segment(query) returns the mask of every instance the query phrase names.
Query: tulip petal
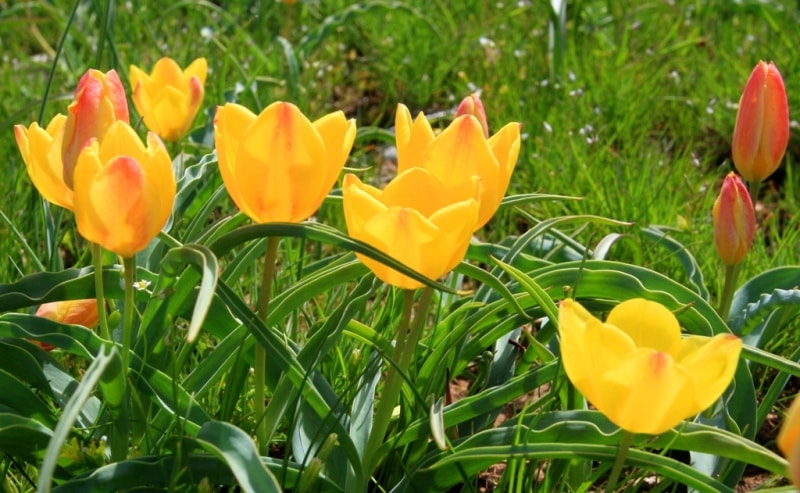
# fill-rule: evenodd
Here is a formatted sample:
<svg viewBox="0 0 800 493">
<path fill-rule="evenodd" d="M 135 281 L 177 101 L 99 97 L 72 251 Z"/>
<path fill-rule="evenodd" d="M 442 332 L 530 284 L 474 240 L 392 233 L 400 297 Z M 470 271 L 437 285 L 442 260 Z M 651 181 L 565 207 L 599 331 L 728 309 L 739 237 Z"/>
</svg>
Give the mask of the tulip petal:
<svg viewBox="0 0 800 493">
<path fill-rule="evenodd" d="M 325 149 L 321 138 L 309 120 L 291 103 L 277 102 L 266 108 L 241 138 L 240 146 L 236 157 L 237 171 L 234 177 L 242 196 L 246 198 L 247 208 L 254 214 L 250 217 L 257 222 L 298 222 L 306 219 L 316 211 L 329 190 L 323 186 L 324 172 L 320 172 L 326 161 Z"/>
<path fill-rule="evenodd" d="M 731 334 L 721 334 L 711 338 L 696 336 L 691 336 L 682 340 L 678 349 L 675 353 L 677 362 L 686 369 L 692 388 L 684 394 L 682 399 L 693 405 L 689 414 L 696 414 L 710 407 L 728 387 L 735 373 L 739 360 L 742 343 L 741 339 Z"/>
<path fill-rule="evenodd" d="M 800 397 L 795 397 L 785 416 L 784 421 L 776 440 L 778 447 L 785 457 L 789 457 L 792 452 L 796 444 L 800 444 Z"/>
<path fill-rule="evenodd" d="M 398 104 L 395 121 L 395 127 L 398 167 L 397 172 L 399 174 L 410 168 L 422 165 L 422 157 L 425 149 L 429 143 L 433 141 L 435 137 L 429 122 L 423 113 L 419 113 L 416 119 L 412 121 L 411 113 L 406 106 L 402 104 Z"/>
<path fill-rule="evenodd" d="M 214 120 L 215 134 L 215 145 L 220 173 L 226 188 L 232 199 L 239 209 L 249 216 L 249 209 L 239 188 L 237 178 L 236 157 L 240 141 L 240 137 L 244 135 L 249 127 L 256 120 L 256 115 L 244 106 L 232 103 L 228 103 L 223 106 L 218 106 Z"/>
<path fill-rule="evenodd" d="M 190 79 L 196 77 L 200 83 L 200 84 L 204 86 L 206 81 L 208 70 L 208 66 L 206 58 L 200 57 L 192 62 L 184 71 L 183 76 L 186 79 Z"/>
<path fill-rule="evenodd" d="M 637 347 L 650 348 L 664 352 L 669 351 L 680 338 L 681 330 L 677 319 L 667 308 L 658 303 L 639 298 L 628 300 L 618 305 L 610 312 L 606 322 L 615 326 L 629 335 Z"/>
<path fill-rule="evenodd" d="M 346 120 L 343 112 L 339 111 L 329 114 L 315 121 L 313 125 L 324 143 L 327 160 L 323 170 L 325 174 L 323 181 L 323 188 L 330 189 L 336 182 L 346 162 L 352 148 L 356 134 L 356 127 L 355 120 Z"/>
<path fill-rule="evenodd" d="M 74 192 L 63 182 L 63 168 L 61 156 L 61 143 L 63 136 L 63 129 L 66 117 L 60 114 L 54 117 L 44 130 L 36 122 L 32 123 L 29 128 L 16 124 L 14 128 L 16 142 L 25 163 L 28 174 L 32 182 L 41 195 L 50 202 L 67 209 L 73 210 Z"/>
<path fill-rule="evenodd" d="M 488 140 L 489 145 L 499 165 L 499 170 L 498 187 L 500 198 L 505 195 L 509 185 L 511 176 L 516 164 L 520 150 L 521 144 L 521 125 L 518 123 L 510 123 L 505 126 Z"/>
<path fill-rule="evenodd" d="M 480 211 L 477 229 L 488 221 L 496 210 L 502 197 L 498 188 L 500 176 L 499 165 L 486 140 L 479 122 L 471 114 L 456 119 L 432 142 L 426 147 L 422 166 L 443 181 L 456 184 L 470 181 L 475 174 L 481 178 L 480 199 Z"/>
<path fill-rule="evenodd" d="M 682 421 L 687 416 L 677 413 L 670 413 L 671 404 L 681 399 L 681 392 L 687 380 L 686 372 L 675 364 L 671 356 L 667 353 L 650 349 L 639 349 L 601 377 L 601 391 L 603 398 L 603 408 L 599 409 L 613 422 L 625 430 L 635 433 L 660 434 L 669 430 Z"/>
</svg>

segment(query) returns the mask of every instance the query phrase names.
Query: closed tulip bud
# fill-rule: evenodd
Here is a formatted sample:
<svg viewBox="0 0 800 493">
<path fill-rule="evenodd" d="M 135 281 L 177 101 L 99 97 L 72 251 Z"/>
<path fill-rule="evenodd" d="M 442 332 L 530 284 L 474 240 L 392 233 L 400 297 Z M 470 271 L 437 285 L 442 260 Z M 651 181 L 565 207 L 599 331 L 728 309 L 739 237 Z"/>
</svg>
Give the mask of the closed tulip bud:
<svg viewBox="0 0 800 493">
<path fill-rule="evenodd" d="M 413 121 L 407 107 L 401 104 L 398 108 L 395 124 L 398 159 L 398 174 L 412 167 L 424 168 L 449 187 L 463 187 L 477 177 L 480 183 L 479 203 L 480 207 L 479 218 L 474 227 L 474 231 L 484 226 L 495 213 L 509 185 L 511 174 L 516 164 L 520 149 L 520 124 L 511 122 L 494 135 L 487 139 L 480 121 L 471 114 L 459 116 L 439 135 L 435 136 L 425 116 L 421 114 Z"/>
<path fill-rule="evenodd" d="M 352 147 L 356 133 L 355 120 L 347 120 L 341 111 L 331 113 L 313 122 L 309 121 L 294 104 L 276 101 L 257 115 L 242 106 L 231 103 L 218 107 L 215 119 L 215 140 L 220 172 L 229 195 L 241 211 L 257 223 L 286 222 L 302 222 L 315 212 L 336 182 Z"/>
<path fill-rule="evenodd" d="M 780 73 L 774 64 L 760 61 L 751 74 L 740 100 L 732 143 L 732 158 L 736 168 L 745 180 L 757 182 L 763 181 L 777 169 L 787 148 L 789 137 L 789 114 L 786 90 Z"/>
<path fill-rule="evenodd" d="M 142 117 L 147 128 L 160 136 L 163 140 L 176 141 L 187 133 L 203 102 L 204 88 L 208 68 L 206 58 L 197 58 L 183 71 L 172 58 L 164 57 L 157 61 L 150 75 L 132 64 L 130 68 L 130 82 L 133 89 L 132 100 L 137 111 Z"/>
<path fill-rule="evenodd" d="M 787 475 L 796 487 L 800 488 L 800 398 L 796 396 L 787 413 L 778 435 L 777 440 L 778 447 L 783 454 L 788 459 L 789 465 Z"/>
<path fill-rule="evenodd" d="M 36 316 L 42 317 L 46 319 L 64 324 L 79 325 L 89 328 L 94 327 L 98 322 L 99 317 L 97 299 L 80 299 L 78 300 L 69 300 L 45 303 L 41 305 L 36 312 Z M 39 342 L 38 344 L 44 349 L 49 351 L 54 347 L 48 344 Z"/>
<path fill-rule="evenodd" d="M 93 298 L 87 299 L 69 300 L 45 303 L 37 309 L 36 316 L 42 317 L 57 322 L 64 324 L 80 325 L 89 328 L 94 327 L 98 321 L 98 307 L 97 300 Z"/>
<path fill-rule="evenodd" d="M 74 188 L 73 175 L 78 158 L 83 148 L 94 138 L 100 139 L 113 122 L 120 120 L 128 124 L 129 116 L 126 95 L 118 74 L 113 69 L 106 73 L 93 69 L 89 69 L 80 80 L 76 89 L 73 101 L 68 108 L 68 113 L 64 128 L 64 135 L 62 145 L 63 173 L 64 181 L 69 188 Z"/>
<path fill-rule="evenodd" d="M 472 115 L 478 120 L 482 127 L 485 138 L 489 139 L 489 129 L 485 109 L 478 93 L 474 93 L 469 96 L 465 97 L 459 105 L 456 111 L 456 118 L 465 115 Z"/>
<path fill-rule="evenodd" d="M 449 272 L 461 262 L 467 250 L 478 215 L 478 178 L 465 186 L 457 188 L 449 188 L 431 173 L 421 168 L 412 168 L 398 175 L 382 191 L 364 184 L 353 174 L 345 175 L 343 186 L 343 205 L 348 233 L 351 237 L 367 243 L 427 277 L 434 280 Z M 420 288 L 423 284 L 368 257 L 358 254 L 358 258 L 382 281 L 401 288 L 411 289 Z"/>
<path fill-rule="evenodd" d="M 753 205 L 748 191 L 741 179 L 731 171 L 726 177 L 722 185 L 720 193 L 713 206 L 714 237 L 717 253 L 726 265 L 735 265 L 742 261 L 752 245 L 755 231 L 755 217 Z"/>
<path fill-rule="evenodd" d="M 52 119 L 45 129 L 41 128 L 35 121 L 27 128 L 22 125 L 15 125 L 14 130 L 17 144 L 26 166 L 29 177 L 36 188 L 45 199 L 52 203 L 70 210 L 73 210 L 73 192 L 65 183 L 63 177 L 63 167 L 61 153 L 64 125 L 66 119 L 65 115 L 59 114 Z"/>
<path fill-rule="evenodd" d="M 588 401 L 620 428 L 632 433 L 661 434 L 712 405 L 731 383 L 738 363 L 743 341 L 731 334 L 721 334 L 713 337 L 691 336 L 682 338 L 678 320 L 667 308 L 658 303 L 643 299 L 632 299 L 621 303 L 611 310 L 606 322 L 601 322 L 573 299 L 565 299 L 560 303 L 558 326 L 561 348 L 561 357 L 567 376 Z"/>
<path fill-rule="evenodd" d="M 78 230 L 83 237 L 123 257 L 130 257 L 146 247 L 166 223 L 171 213 L 176 191 L 176 184 L 169 155 L 164 145 L 154 132 L 148 134 L 146 147 L 127 123 L 119 121 L 114 123 L 100 141 L 93 139 L 80 155 L 75 174 L 75 213 Z"/>
</svg>

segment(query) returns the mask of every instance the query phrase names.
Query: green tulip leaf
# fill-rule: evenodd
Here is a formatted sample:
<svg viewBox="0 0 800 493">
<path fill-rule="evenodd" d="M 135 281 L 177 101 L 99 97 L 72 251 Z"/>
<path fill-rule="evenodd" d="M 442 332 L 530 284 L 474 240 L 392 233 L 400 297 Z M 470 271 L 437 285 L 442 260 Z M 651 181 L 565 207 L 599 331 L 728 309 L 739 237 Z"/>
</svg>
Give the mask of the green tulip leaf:
<svg viewBox="0 0 800 493">
<path fill-rule="evenodd" d="M 210 421 L 203 425 L 197 436 L 197 443 L 207 451 L 224 461 L 231 470 L 243 491 L 249 493 L 267 493 L 272 492 L 279 493 L 283 490 L 275 477 L 265 466 L 262 462 L 252 438 L 240 429 L 226 422 Z"/>
</svg>

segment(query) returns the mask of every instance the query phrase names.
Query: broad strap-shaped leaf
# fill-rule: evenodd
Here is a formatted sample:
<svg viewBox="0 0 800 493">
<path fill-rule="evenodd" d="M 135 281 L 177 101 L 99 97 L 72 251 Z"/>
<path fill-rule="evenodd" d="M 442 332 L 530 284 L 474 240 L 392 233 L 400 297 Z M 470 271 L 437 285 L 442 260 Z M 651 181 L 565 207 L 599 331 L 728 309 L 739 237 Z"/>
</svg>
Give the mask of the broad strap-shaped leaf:
<svg viewBox="0 0 800 493">
<path fill-rule="evenodd" d="M 283 491 L 275 476 L 266 468 L 262 462 L 252 438 L 240 429 L 229 423 L 217 421 L 209 421 L 203 425 L 197 436 L 197 442 L 206 450 L 225 462 L 232 472 L 244 492 L 251 493 L 279 493 Z"/>
</svg>

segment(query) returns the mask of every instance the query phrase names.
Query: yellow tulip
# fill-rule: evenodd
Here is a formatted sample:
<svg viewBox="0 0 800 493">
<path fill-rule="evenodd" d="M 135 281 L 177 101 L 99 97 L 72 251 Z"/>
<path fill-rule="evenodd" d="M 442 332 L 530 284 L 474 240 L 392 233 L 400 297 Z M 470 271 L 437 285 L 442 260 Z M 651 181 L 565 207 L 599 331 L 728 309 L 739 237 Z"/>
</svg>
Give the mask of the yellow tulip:
<svg viewBox="0 0 800 493">
<path fill-rule="evenodd" d="M 99 142 L 94 138 L 80 155 L 75 172 L 75 213 L 78 230 L 83 237 L 123 257 L 130 257 L 146 247 L 166 223 L 171 213 L 176 191 L 176 184 L 169 155 L 164 145 L 154 132 L 148 134 L 146 147 L 127 123 L 115 122 Z"/>
<path fill-rule="evenodd" d="M 73 210 L 73 191 L 64 183 L 61 153 L 63 135 L 66 116 L 58 113 L 43 130 L 35 121 L 27 128 L 22 125 L 15 125 L 14 130 L 17 144 L 26 166 L 28 174 L 32 182 L 42 196 L 50 202 L 70 210 Z"/>
<path fill-rule="evenodd" d="M 741 340 L 732 334 L 721 334 L 713 337 L 689 336 L 681 339 L 681 329 L 675 316 L 662 304 L 642 299 L 627 300 L 612 309 L 605 323 L 594 317 L 578 303 L 570 299 L 561 301 L 558 320 L 562 360 L 568 377 L 587 400 L 619 427 L 633 433 L 658 434 L 668 431 L 682 421 L 706 409 L 718 399 L 731 382 L 737 366 L 742 345 Z"/>
<path fill-rule="evenodd" d="M 478 215 L 478 178 L 464 186 L 450 189 L 431 173 L 421 168 L 412 168 L 398 175 L 382 191 L 361 182 L 357 176 L 350 174 L 345 175 L 343 187 L 343 205 L 348 233 L 351 237 L 365 242 L 433 280 L 449 272 L 461 262 L 467 250 Z M 379 278 L 386 283 L 405 289 L 420 288 L 422 284 L 368 257 L 358 254 L 358 258 Z"/>
<path fill-rule="evenodd" d="M 208 67 L 205 57 L 196 59 L 184 70 L 171 58 L 164 57 L 156 62 L 151 74 L 147 74 L 137 66 L 130 65 L 130 82 L 133 89 L 132 100 L 137 111 L 142 117 L 147 128 L 155 132 L 164 140 L 176 141 L 187 133 L 202 104 Z"/>
<path fill-rule="evenodd" d="M 257 223 L 284 222 L 302 222 L 316 211 L 335 183 L 347 159 L 356 135 L 356 120 L 347 120 L 341 111 L 331 113 L 314 122 L 309 121 L 294 104 L 276 101 L 257 116 L 243 106 L 231 103 L 218 107 L 215 119 L 215 142 L 220 172 L 229 195 L 241 211 Z"/>
<path fill-rule="evenodd" d="M 426 117 L 422 113 L 413 121 L 407 107 L 399 104 L 395 122 L 398 159 L 398 174 L 412 167 L 425 168 L 449 187 L 460 187 L 477 176 L 480 181 L 480 214 L 474 230 L 482 228 L 495 213 L 509 185 L 511 174 L 517 162 L 521 140 L 519 123 L 509 123 L 487 140 L 481 122 L 471 114 L 459 115 L 441 134 L 435 136 Z"/>
<path fill-rule="evenodd" d="M 64 134 L 62 145 L 63 173 L 64 181 L 69 188 L 74 188 L 73 177 L 78 158 L 83 148 L 94 138 L 101 138 L 114 121 L 129 122 L 129 114 L 125 92 L 118 75 L 114 70 L 104 73 L 98 70 L 91 69 L 86 72 L 77 85 L 73 102 L 69 105 L 67 118 L 64 127 Z"/>
<path fill-rule="evenodd" d="M 789 465 L 787 475 L 796 487 L 800 488 L 800 397 L 796 397 L 787 413 L 778 435 L 777 440 L 778 447 L 783 454 L 788 459 Z"/>
<path fill-rule="evenodd" d="M 739 173 L 748 181 L 763 181 L 773 173 L 780 164 L 788 145 L 790 129 L 788 102 L 785 86 L 781 75 L 774 63 L 761 61 L 755 67 L 748 80 L 740 100 L 732 142 L 732 158 Z"/>
</svg>

